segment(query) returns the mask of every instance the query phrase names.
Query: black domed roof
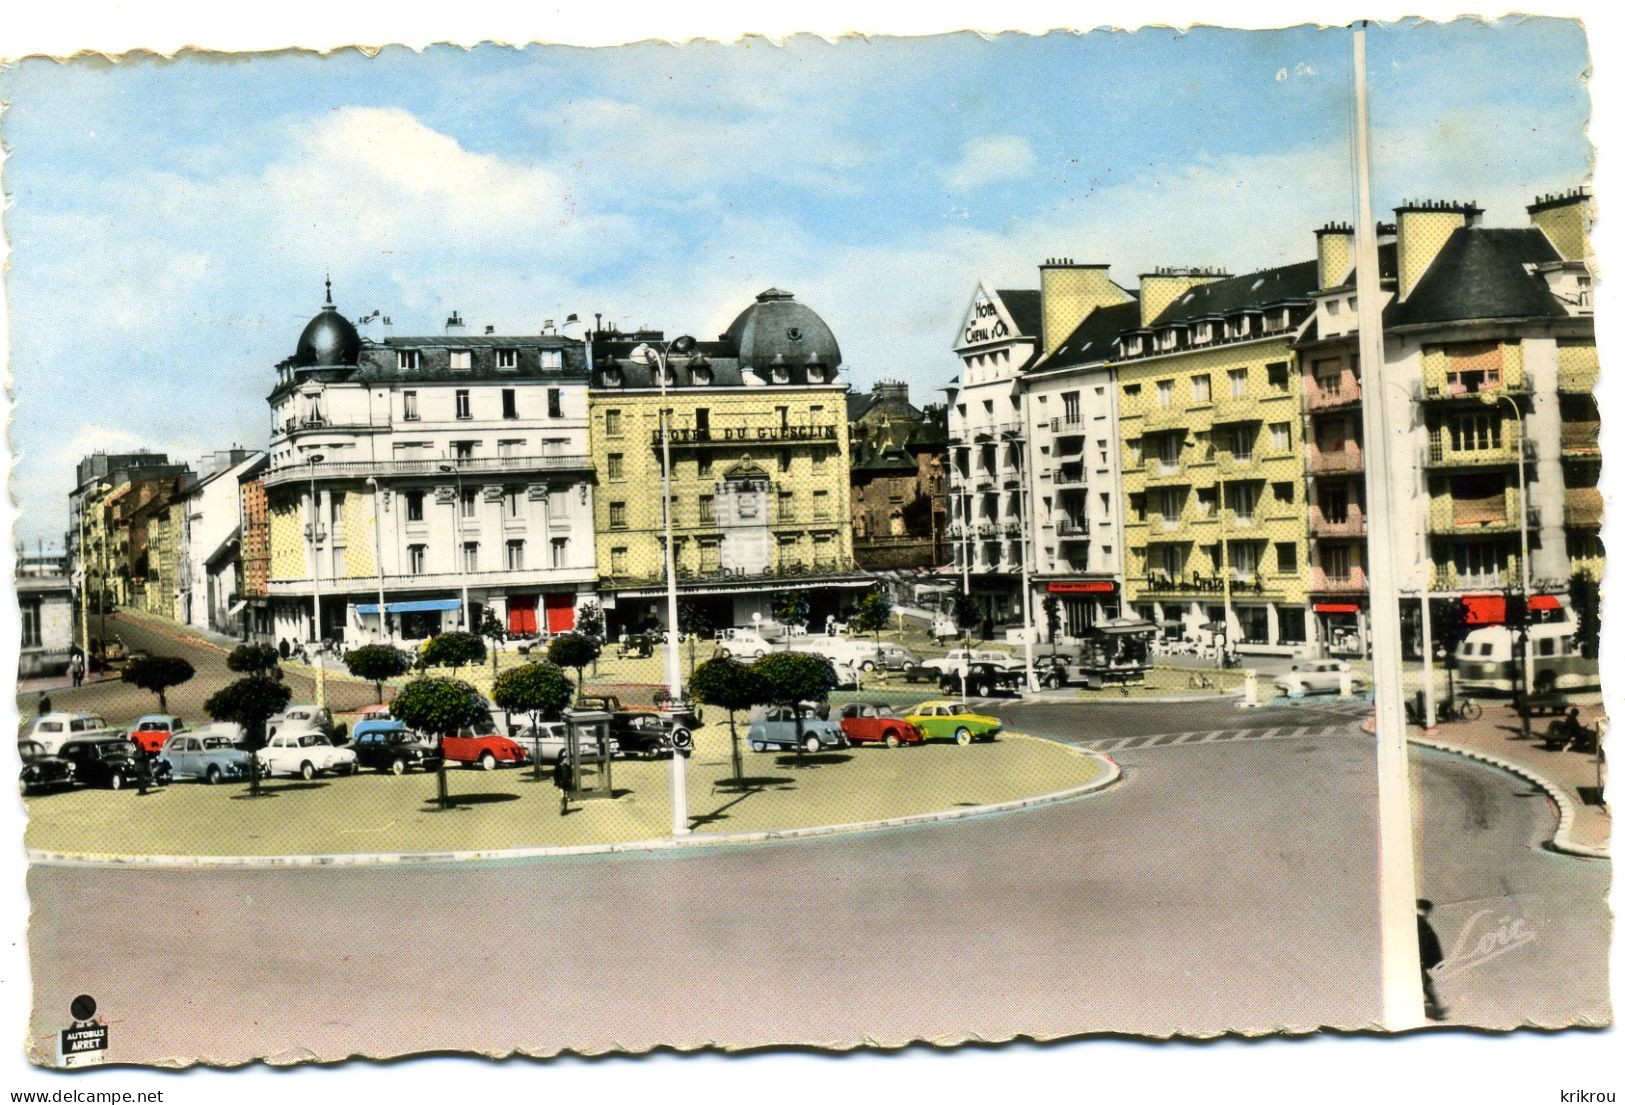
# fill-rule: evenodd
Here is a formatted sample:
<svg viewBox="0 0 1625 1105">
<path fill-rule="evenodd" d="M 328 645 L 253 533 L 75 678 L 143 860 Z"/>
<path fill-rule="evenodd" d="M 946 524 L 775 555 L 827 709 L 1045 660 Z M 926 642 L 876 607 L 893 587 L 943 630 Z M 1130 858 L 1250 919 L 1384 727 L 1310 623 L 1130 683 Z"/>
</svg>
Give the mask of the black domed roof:
<svg viewBox="0 0 1625 1105">
<path fill-rule="evenodd" d="M 360 348 L 360 336 L 351 322 L 338 313 L 331 299 L 331 282 L 327 281 L 327 300 L 320 313 L 309 322 L 300 336 L 292 362 L 296 366 L 349 366 L 358 364 Z"/>
<path fill-rule="evenodd" d="M 841 364 L 840 349 L 830 328 L 812 308 L 795 301 L 792 293 L 774 288 L 758 294 L 754 304 L 747 308 L 734 320 L 723 338 L 734 343 L 741 368 L 765 368 L 773 364 L 818 364 L 832 370 Z"/>
</svg>

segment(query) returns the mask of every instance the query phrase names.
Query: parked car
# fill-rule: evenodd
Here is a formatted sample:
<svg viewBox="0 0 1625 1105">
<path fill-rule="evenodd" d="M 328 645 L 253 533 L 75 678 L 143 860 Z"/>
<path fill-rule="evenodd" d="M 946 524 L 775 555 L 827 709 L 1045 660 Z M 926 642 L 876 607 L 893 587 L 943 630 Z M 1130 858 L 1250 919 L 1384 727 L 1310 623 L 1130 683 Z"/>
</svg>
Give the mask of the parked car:
<svg viewBox="0 0 1625 1105">
<path fill-rule="evenodd" d="M 438 770 L 443 759 L 441 750 L 435 742 L 427 740 L 395 719 L 371 719 L 357 724 L 351 743 L 359 767 L 369 767 L 398 776 L 413 768 L 429 771 Z"/>
<path fill-rule="evenodd" d="M 841 712 L 840 725 L 850 743 L 880 743 L 891 749 L 903 744 L 918 744 L 923 742 L 924 734 L 916 727 L 905 720 L 902 713 L 886 703 L 859 702 L 846 705 Z"/>
<path fill-rule="evenodd" d="M 267 736 L 273 736 L 285 729 L 292 730 L 315 730 L 332 740 L 334 732 L 333 720 L 330 712 L 326 707 L 313 704 L 294 704 L 267 720 Z"/>
<path fill-rule="evenodd" d="M 46 714 L 36 719 L 27 738 L 38 742 L 52 755 L 60 754 L 63 743 L 71 739 L 85 739 L 101 736 L 116 736 L 123 739 L 123 731 L 111 729 L 100 716 L 88 713 L 71 713 L 58 711 Z"/>
<path fill-rule="evenodd" d="M 85 785 L 117 790 L 147 782 L 160 784 L 168 781 L 169 774 L 168 765 L 151 760 L 135 744 L 120 736 L 112 735 L 71 739 L 62 745 L 60 756 L 73 764 L 77 781 Z"/>
<path fill-rule="evenodd" d="M 611 714 L 610 729 L 611 739 L 617 743 L 620 756 L 638 756 L 653 759 L 672 754 L 674 750 L 686 756 L 692 753 L 693 744 L 692 731 L 700 723 L 697 711 L 685 703 L 676 704 L 675 708 L 656 712 L 651 709 L 635 709 L 624 707 L 618 697 L 610 695 L 584 695 L 577 698 L 577 709 L 600 710 Z"/>
<path fill-rule="evenodd" d="M 809 753 L 848 747 L 849 742 L 840 724 L 836 721 L 805 716 L 798 723 L 790 707 L 767 707 L 753 711 L 753 720 L 748 730 L 747 738 L 753 750 L 759 752 L 772 748 L 791 750 L 798 748 Z"/>
<path fill-rule="evenodd" d="M 908 650 L 893 642 L 881 642 L 878 647 L 878 653 L 874 660 L 875 667 L 890 672 L 902 672 L 920 664 L 919 658 Z"/>
<path fill-rule="evenodd" d="M 691 700 L 663 705 L 655 705 L 655 696 L 665 694 L 664 686 L 631 685 L 619 684 L 623 691 L 648 691 L 648 703 L 633 701 L 611 693 L 585 693 L 577 696 L 576 709 L 599 710 L 613 714 L 628 713 L 641 713 L 668 716 L 685 729 L 692 731 L 703 726 L 703 707 Z"/>
<path fill-rule="evenodd" d="M 528 755 L 522 745 L 502 732 L 495 721 L 488 716 L 478 724 L 463 727 L 453 734 L 441 737 L 438 743 L 439 751 L 447 764 L 458 763 L 468 766 L 477 766 L 484 770 L 493 770 L 498 764 L 523 765 L 528 761 Z"/>
<path fill-rule="evenodd" d="M 951 673 L 957 675 L 963 662 L 984 662 L 1007 670 L 1022 668 L 1022 662 L 1005 653 L 994 650 L 957 648 L 949 651 L 945 656 L 922 661 L 923 666 L 934 669 L 939 673 Z"/>
<path fill-rule="evenodd" d="M 517 739 L 531 757 L 545 763 L 555 763 L 568 752 L 567 726 L 562 722 L 544 722 L 537 726 L 524 728 Z M 593 734 L 587 737 L 582 748 L 583 755 L 597 757 L 600 753 L 597 736 Z M 612 735 L 609 740 L 609 756 L 618 756 L 621 750 L 619 741 Z"/>
<path fill-rule="evenodd" d="M 163 751 L 170 737 L 186 728 L 183 719 L 170 715 L 145 715 L 138 719 L 134 726 L 128 731 L 127 738 L 149 755 L 156 755 Z"/>
<path fill-rule="evenodd" d="M 1315 660 L 1302 665 L 1294 665 L 1291 670 L 1276 677 L 1273 684 L 1281 694 L 1294 698 L 1314 693 L 1340 693 L 1343 675 L 1352 671 L 1348 661 L 1336 660 Z M 1361 693 L 1370 687 L 1368 681 L 1359 675 L 1349 675 L 1351 690 L 1355 693 Z"/>
<path fill-rule="evenodd" d="M 41 743 L 31 740 L 21 740 L 18 745 L 19 754 L 23 764 L 19 779 L 19 790 L 22 795 L 53 789 L 65 789 L 73 786 L 76 780 L 76 768 L 73 761 L 49 753 Z"/>
<path fill-rule="evenodd" d="M 731 656 L 744 660 L 754 660 L 774 650 L 773 644 L 753 628 L 732 628 L 718 631 L 719 651 L 725 657 Z"/>
<path fill-rule="evenodd" d="M 905 715 L 905 720 L 920 730 L 926 739 L 952 739 L 962 746 L 970 744 L 974 740 L 991 740 L 1002 730 L 1002 722 L 994 717 L 975 713 L 964 702 L 943 700 L 923 703 L 915 707 Z"/>
<path fill-rule="evenodd" d="M 166 764 L 173 778 L 200 779 L 211 785 L 222 781 L 247 778 L 251 772 L 251 753 L 237 746 L 229 736 L 213 732 L 182 732 L 171 736 L 158 754 L 158 762 Z"/>
<path fill-rule="evenodd" d="M 963 674 L 964 692 L 974 697 L 985 698 L 997 693 L 1019 693 L 1025 681 L 1025 673 L 1020 669 L 1009 669 L 983 661 L 972 661 L 965 666 Z M 960 691 L 962 683 L 960 669 L 956 667 L 938 674 L 939 689 L 950 692 Z"/>
<path fill-rule="evenodd" d="M 357 769 L 357 756 L 352 749 L 334 747 L 325 734 L 313 729 L 285 729 L 271 737 L 266 746 L 257 752 L 260 773 L 265 776 L 284 774 L 297 775 L 307 780 L 319 773 L 353 774 Z"/>
</svg>

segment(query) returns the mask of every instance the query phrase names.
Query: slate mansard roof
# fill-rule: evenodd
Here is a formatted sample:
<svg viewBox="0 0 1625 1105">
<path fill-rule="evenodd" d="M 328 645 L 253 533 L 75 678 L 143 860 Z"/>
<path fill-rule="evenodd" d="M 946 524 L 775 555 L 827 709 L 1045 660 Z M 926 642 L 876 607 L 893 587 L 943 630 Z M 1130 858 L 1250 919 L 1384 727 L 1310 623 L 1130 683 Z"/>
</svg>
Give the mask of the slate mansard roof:
<svg viewBox="0 0 1625 1105">
<path fill-rule="evenodd" d="M 1562 262 L 1562 258 L 1545 234 L 1536 228 L 1473 228 L 1456 229 L 1405 301 L 1389 307 L 1384 325 L 1403 326 L 1474 320 L 1526 318 L 1565 318 L 1570 312 L 1551 292 L 1545 279 L 1528 267 Z"/>
</svg>

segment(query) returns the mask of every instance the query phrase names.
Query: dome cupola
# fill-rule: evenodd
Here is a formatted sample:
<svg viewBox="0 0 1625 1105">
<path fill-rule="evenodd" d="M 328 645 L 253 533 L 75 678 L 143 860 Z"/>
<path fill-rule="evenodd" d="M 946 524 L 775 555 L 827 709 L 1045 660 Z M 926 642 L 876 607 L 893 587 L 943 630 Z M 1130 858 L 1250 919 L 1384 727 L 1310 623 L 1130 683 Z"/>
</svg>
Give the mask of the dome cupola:
<svg viewBox="0 0 1625 1105">
<path fill-rule="evenodd" d="M 842 360 L 839 346 L 830 328 L 816 312 L 795 300 L 792 293 L 774 288 L 758 294 L 755 302 L 737 317 L 723 337 L 735 346 L 741 368 L 763 370 L 759 374 L 772 379 L 772 367 L 819 365 L 824 380 L 831 379 Z"/>
<path fill-rule="evenodd" d="M 292 364 L 296 367 L 354 366 L 358 363 L 361 342 L 359 334 L 353 324 L 337 312 L 331 296 L 331 282 L 329 278 L 326 282 L 326 301 L 320 312 L 307 324 L 299 338 Z"/>
</svg>

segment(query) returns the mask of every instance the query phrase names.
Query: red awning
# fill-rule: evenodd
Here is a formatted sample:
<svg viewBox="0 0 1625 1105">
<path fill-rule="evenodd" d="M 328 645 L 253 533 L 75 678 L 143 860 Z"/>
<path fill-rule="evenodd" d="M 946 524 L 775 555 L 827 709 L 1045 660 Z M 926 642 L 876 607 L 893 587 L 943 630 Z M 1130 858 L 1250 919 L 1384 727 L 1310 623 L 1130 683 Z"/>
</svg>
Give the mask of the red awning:
<svg viewBox="0 0 1625 1105">
<path fill-rule="evenodd" d="M 1058 580 L 1048 582 L 1046 590 L 1050 593 L 1098 594 L 1115 594 L 1117 586 L 1115 580 Z"/>
<path fill-rule="evenodd" d="M 1357 614 L 1362 608 L 1356 603 L 1321 602 L 1314 605 L 1315 612 L 1320 613 L 1347 614 Z"/>
<path fill-rule="evenodd" d="M 1538 594 L 1530 597 L 1527 608 L 1532 611 L 1556 611 L 1561 609 L 1561 603 L 1556 595 L 1542 595 Z"/>
<path fill-rule="evenodd" d="M 1465 616 L 1465 624 L 1469 626 L 1485 626 L 1506 624 L 1506 598 L 1501 595 L 1463 595 L 1461 601 Z"/>
</svg>

